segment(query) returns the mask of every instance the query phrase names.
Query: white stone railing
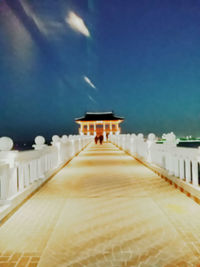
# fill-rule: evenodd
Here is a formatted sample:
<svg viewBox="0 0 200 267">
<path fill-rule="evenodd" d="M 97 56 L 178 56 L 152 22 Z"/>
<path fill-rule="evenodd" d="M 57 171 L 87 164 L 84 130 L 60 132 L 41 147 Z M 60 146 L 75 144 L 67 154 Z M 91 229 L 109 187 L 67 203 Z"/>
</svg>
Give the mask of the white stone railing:
<svg viewBox="0 0 200 267">
<path fill-rule="evenodd" d="M 1 214 L 4 206 L 10 206 L 9 211 L 21 202 L 40 186 L 58 169 L 71 159 L 85 147 L 94 138 L 89 136 L 79 136 L 63 136 L 61 139 L 57 136 L 53 136 L 51 145 L 49 146 L 45 145 L 45 139 L 40 136 L 35 138 L 35 145 L 32 146 L 36 149 L 34 150 L 22 151 L 22 152 L 11 150 L 13 145 L 12 139 L 7 138 L 0 138 L 0 209 L 0 220 L 7 214 L 5 212 Z"/>
<path fill-rule="evenodd" d="M 133 134 L 119 135 L 117 136 L 113 135 L 109 136 L 109 141 L 116 145 L 120 148 L 132 155 L 143 160 L 149 164 L 158 166 L 163 169 L 167 171 L 169 175 L 172 175 L 179 178 L 187 183 L 196 187 L 199 186 L 200 152 L 200 148 L 191 148 L 177 147 L 176 139 L 174 133 L 169 133 L 171 134 L 166 135 L 166 141 L 162 144 L 156 143 L 156 139 L 154 134 L 150 134 L 146 140 L 142 134 L 137 135 Z"/>
</svg>

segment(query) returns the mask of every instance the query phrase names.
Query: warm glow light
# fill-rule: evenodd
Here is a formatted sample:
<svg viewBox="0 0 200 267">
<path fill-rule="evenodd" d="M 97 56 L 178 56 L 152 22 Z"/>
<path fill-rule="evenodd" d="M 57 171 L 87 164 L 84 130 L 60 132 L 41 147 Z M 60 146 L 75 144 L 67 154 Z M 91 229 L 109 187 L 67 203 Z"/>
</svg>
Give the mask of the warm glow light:
<svg viewBox="0 0 200 267">
<path fill-rule="evenodd" d="M 92 135 L 96 136 L 96 135 L 101 133 L 106 136 L 107 133 L 111 134 L 115 133 L 116 135 L 120 134 L 120 132 L 119 123 L 122 121 L 108 121 L 106 120 L 102 121 L 75 121 L 80 124 L 79 133 L 85 135 L 83 134 Z M 100 124 L 102 127 L 100 133 L 98 130 L 97 132 L 96 126 L 97 128 Z M 105 128 L 106 125 L 109 125 L 110 127 Z M 114 125 L 116 127 L 113 129 Z"/>
<path fill-rule="evenodd" d="M 68 24 L 69 24 L 71 28 L 79 32 L 88 37 L 90 36 L 89 30 L 87 28 L 83 20 L 73 12 L 70 12 L 67 18 L 65 19 Z"/>
</svg>

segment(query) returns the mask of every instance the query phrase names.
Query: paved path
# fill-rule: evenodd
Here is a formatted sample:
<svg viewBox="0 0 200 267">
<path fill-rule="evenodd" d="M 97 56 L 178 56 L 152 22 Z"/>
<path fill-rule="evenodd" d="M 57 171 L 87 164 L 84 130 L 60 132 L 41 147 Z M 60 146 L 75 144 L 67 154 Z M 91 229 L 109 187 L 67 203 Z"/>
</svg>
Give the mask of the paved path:
<svg viewBox="0 0 200 267">
<path fill-rule="evenodd" d="M 12 216 L 0 227 L 0 266 L 19 266 L 60 267 L 71 266 L 75 267 L 82 266 L 96 267 L 141 266 L 155 267 L 168 266 L 200 266 L 200 206 L 141 164 L 111 144 L 97 145 L 91 144 L 64 168 L 32 197 Z"/>
</svg>

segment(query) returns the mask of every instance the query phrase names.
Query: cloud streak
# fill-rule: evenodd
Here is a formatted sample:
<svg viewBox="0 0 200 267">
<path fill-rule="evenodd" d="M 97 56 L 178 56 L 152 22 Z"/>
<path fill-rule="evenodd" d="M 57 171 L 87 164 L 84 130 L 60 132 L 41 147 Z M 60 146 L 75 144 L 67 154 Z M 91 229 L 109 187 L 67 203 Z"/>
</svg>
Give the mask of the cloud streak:
<svg viewBox="0 0 200 267">
<path fill-rule="evenodd" d="M 95 86 L 87 76 L 84 76 L 84 79 L 86 82 L 87 83 L 94 89 L 97 90 L 96 86 Z"/>
<path fill-rule="evenodd" d="M 90 95 L 88 93 L 88 97 L 93 103 L 97 104 L 97 103 L 94 98 Z"/>
<path fill-rule="evenodd" d="M 90 35 L 90 33 L 83 20 L 83 19 L 78 16 L 73 12 L 69 12 L 68 17 L 66 17 L 65 21 L 69 24 L 72 29 L 81 33 L 87 37 L 91 36 Z"/>
</svg>

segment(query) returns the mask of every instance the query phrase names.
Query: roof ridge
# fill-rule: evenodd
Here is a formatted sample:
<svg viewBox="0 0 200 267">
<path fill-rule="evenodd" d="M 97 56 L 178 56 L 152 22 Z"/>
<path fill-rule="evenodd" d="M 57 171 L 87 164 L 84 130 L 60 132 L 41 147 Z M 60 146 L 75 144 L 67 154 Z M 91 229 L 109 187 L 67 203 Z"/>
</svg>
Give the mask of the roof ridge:
<svg viewBox="0 0 200 267">
<path fill-rule="evenodd" d="M 111 111 L 107 112 L 86 112 L 86 114 L 113 114 L 113 112 Z"/>
</svg>

